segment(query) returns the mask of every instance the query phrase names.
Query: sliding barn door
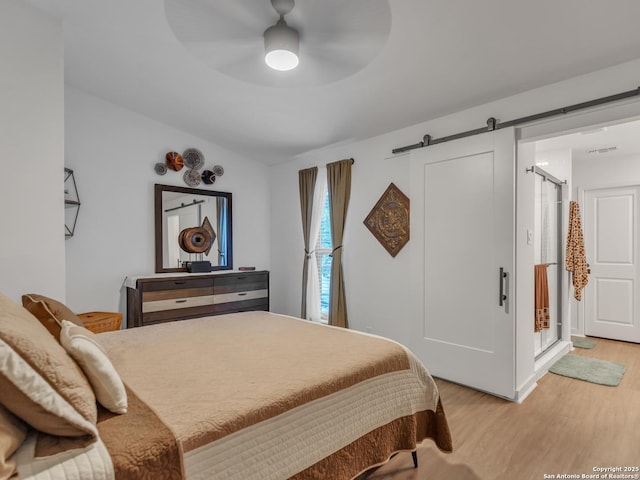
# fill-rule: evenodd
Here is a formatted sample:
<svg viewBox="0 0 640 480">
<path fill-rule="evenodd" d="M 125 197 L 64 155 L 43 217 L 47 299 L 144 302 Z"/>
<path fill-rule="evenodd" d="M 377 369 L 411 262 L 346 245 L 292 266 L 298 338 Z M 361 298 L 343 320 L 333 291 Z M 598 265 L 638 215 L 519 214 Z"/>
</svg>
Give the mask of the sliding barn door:
<svg viewBox="0 0 640 480">
<path fill-rule="evenodd" d="M 416 150 L 411 153 L 411 208 L 412 250 L 416 256 L 412 276 L 414 343 L 412 347 L 433 375 L 507 398 L 513 398 L 515 389 L 514 312 L 514 221 L 515 211 L 514 192 L 515 138 L 513 129 L 504 129 Z"/>
</svg>

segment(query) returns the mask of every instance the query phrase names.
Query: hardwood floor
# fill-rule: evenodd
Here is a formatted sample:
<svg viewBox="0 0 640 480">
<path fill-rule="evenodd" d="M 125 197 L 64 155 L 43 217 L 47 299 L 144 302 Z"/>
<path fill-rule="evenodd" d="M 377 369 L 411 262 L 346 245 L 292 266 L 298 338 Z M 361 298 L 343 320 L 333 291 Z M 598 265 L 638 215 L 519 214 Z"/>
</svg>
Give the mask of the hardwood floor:
<svg viewBox="0 0 640 480">
<path fill-rule="evenodd" d="M 537 387 L 522 404 L 516 404 L 441 380 L 437 382 L 453 436 L 454 452 L 450 454 L 441 453 L 430 439 L 425 441 L 418 447 L 419 469 L 414 469 L 410 453 L 401 453 L 375 471 L 365 476 L 366 480 L 539 480 L 562 474 L 584 475 L 594 474 L 594 467 L 640 467 L 640 345 L 595 338 L 598 344 L 590 350 L 576 348 L 572 353 L 622 363 L 628 367 L 618 388 L 593 384 L 548 373 L 539 380 Z"/>
</svg>

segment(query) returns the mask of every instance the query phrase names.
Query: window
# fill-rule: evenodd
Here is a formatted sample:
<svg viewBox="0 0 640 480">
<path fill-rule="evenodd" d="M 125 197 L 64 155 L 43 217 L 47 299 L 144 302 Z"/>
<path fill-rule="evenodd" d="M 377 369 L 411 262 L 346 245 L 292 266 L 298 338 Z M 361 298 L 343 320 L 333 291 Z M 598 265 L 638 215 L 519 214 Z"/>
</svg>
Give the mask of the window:
<svg viewBox="0 0 640 480">
<path fill-rule="evenodd" d="M 329 196 L 325 193 L 325 199 L 322 213 L 320 231 L 315 249 L 318 266 L 320 293 L 321 319 L 325 324 L 328 320 L 331 272 L 332 256 L 331 258 L 332 246 L 329 208 Z"/>
</svg>

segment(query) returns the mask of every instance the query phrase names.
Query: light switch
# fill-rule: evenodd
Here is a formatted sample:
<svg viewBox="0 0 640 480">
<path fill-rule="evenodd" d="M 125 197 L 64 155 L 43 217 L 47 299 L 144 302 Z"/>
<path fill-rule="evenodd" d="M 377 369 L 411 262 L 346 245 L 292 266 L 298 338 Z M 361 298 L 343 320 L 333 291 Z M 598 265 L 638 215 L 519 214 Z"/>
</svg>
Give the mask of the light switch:
<svg viewBox="0 0 640 480">
<path fill-rule="evenodd" d="M 527 232 L 527 244 L 529 245 L 533 244 L 533 233 L 531 229 L 527 229 L 526 234 Z"/>
</svg>

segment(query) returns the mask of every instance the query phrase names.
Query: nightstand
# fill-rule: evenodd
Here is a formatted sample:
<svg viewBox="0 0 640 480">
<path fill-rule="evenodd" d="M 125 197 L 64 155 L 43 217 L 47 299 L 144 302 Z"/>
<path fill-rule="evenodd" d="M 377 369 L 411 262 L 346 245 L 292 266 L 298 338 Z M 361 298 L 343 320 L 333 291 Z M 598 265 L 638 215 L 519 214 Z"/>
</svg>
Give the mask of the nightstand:
<svg viewBox="0 0 640 480">
<path fill-rule="evenodd" d="M 118 312 L 88 312 L 77 314 L 77 315 L 82 321 L 87 329 L 94 333 L 98 333 L 119 330 L 122 322 L 122 314 Z"/>
</svg>

